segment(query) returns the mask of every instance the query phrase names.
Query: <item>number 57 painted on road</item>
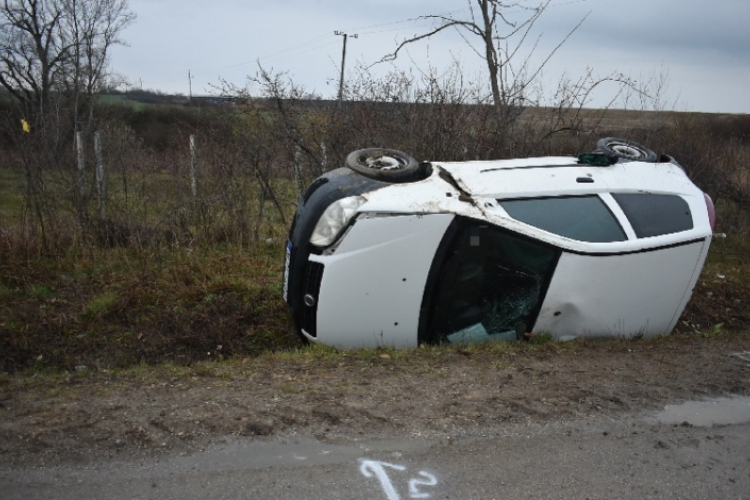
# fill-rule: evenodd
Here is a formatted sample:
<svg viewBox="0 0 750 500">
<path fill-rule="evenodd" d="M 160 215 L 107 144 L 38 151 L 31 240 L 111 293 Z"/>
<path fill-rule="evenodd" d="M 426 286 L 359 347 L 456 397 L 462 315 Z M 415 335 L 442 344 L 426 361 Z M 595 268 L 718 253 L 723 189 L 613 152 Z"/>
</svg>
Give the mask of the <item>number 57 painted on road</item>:
<svg viewBox="0 0 750 500">
<path fill-rule="evenodd" d="M 388 475 L 386 468 L 398 471 L 405 471 L 406 467 L 401 465 L 397 465 L 379 461 L 360 459 L 360 471 L 366 478 L 376 477 L 379 481 L 384 492 L 388 500 L 402 500 Z M 411 478 L 408 483 L 409 493 L 409 497 L 413 499 L 420 499 L 431 498 L 430 494 L 422 491 L 422 487 L 431 487 L 437 485 L 437 480 L 434 475 L 421 470 L 417 477 Z"/>
</svg>

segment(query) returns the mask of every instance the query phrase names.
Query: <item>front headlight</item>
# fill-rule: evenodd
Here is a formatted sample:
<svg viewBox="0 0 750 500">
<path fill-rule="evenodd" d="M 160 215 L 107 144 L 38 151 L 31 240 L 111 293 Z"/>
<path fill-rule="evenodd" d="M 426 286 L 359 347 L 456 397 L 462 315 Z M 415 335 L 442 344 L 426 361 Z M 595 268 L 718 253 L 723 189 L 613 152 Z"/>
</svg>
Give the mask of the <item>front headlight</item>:
<svg viewBox="0 0 750 500">
<path fill-rule="evenodd" d="M 319 247 L 325 247 L 331 244 L 335 241 L 339 234 L 347 225 L 358 209 L 366 200 L 360 196 L 355 196 L 338 200 L 329 205 L 317 223 L 310 239 L 310 243 Z"/>
</svg>

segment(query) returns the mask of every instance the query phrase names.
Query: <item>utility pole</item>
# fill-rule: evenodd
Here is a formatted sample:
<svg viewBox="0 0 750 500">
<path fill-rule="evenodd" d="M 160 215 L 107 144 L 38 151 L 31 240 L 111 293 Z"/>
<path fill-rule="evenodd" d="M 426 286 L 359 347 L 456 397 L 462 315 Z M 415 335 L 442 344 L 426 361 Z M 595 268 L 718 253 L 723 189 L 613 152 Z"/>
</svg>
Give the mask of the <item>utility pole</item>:
<svg viewBox="0 0 750 500">
<path fill-rule="evenodd" d="M 347 33 L 339 31 L 335 31 L 334 34 L 338 36 L 343 36 L 343 46 L 342 55 L 341 72 L 339 85 L 339 89 L 338 100 L 340 104 L 343 100 L 344 71 L 345 69 L 346 47 L 348 35 Z M 358 38 L 358 34 L 353 34 L 352 37 L 354 38 Z"/>
<path fill-rule="evenodd" d="M 188 72 L 189 86 L 189 103 L 192 104 L 192 77 L 190 69 Z"/>
</svg>

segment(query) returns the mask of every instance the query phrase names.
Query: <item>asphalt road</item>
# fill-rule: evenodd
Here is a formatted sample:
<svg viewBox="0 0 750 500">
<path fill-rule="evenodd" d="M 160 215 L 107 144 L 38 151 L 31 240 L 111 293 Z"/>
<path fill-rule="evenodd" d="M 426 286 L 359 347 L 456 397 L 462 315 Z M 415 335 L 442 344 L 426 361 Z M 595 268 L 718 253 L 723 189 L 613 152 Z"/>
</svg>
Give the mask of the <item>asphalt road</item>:
<svg viewBox="0 0 750 500">
<path fill-rule="evenodd" d="M 729 401 L 723 400 L 706 405 L 673 407 L 661 414 L 633 416 L 615 421 L 588 420 L 542 425 L 513 425 L 492 436 L 436 440 L 419 436 L 390 440 L 304 438 L 268 441 L 232 440 L 197 454 L 143 459 L 137 461 L 44 467 L 7 468 L 0 465 L 0 498 L 6 500 L 61 499 L 165 499 L 386 500 L 426 498 L 451 500 L 490 499 L 739 499 L 750 498 L 750 398 Z"/>
</svg>

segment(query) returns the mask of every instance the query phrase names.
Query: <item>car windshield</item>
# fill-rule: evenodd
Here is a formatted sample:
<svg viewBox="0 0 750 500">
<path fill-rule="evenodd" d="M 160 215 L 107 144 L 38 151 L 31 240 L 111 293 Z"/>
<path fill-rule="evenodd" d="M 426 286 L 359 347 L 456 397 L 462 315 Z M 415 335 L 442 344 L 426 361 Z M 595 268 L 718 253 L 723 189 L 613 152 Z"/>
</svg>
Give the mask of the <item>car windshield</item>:
<svg viewBox="0 0 750 500">
<path fill-rule="evenodd" d="M 446 259 L 438 286 L 433 325 L 439 337 L 450 342 L 461 343 L 479 342 L 492 339 L 513 340 L 531 330 L 550 278 L 559 257 L 559 251 L 554 248 L 494 227 L 471 222 L 459 232 Z"/>
</svg>

